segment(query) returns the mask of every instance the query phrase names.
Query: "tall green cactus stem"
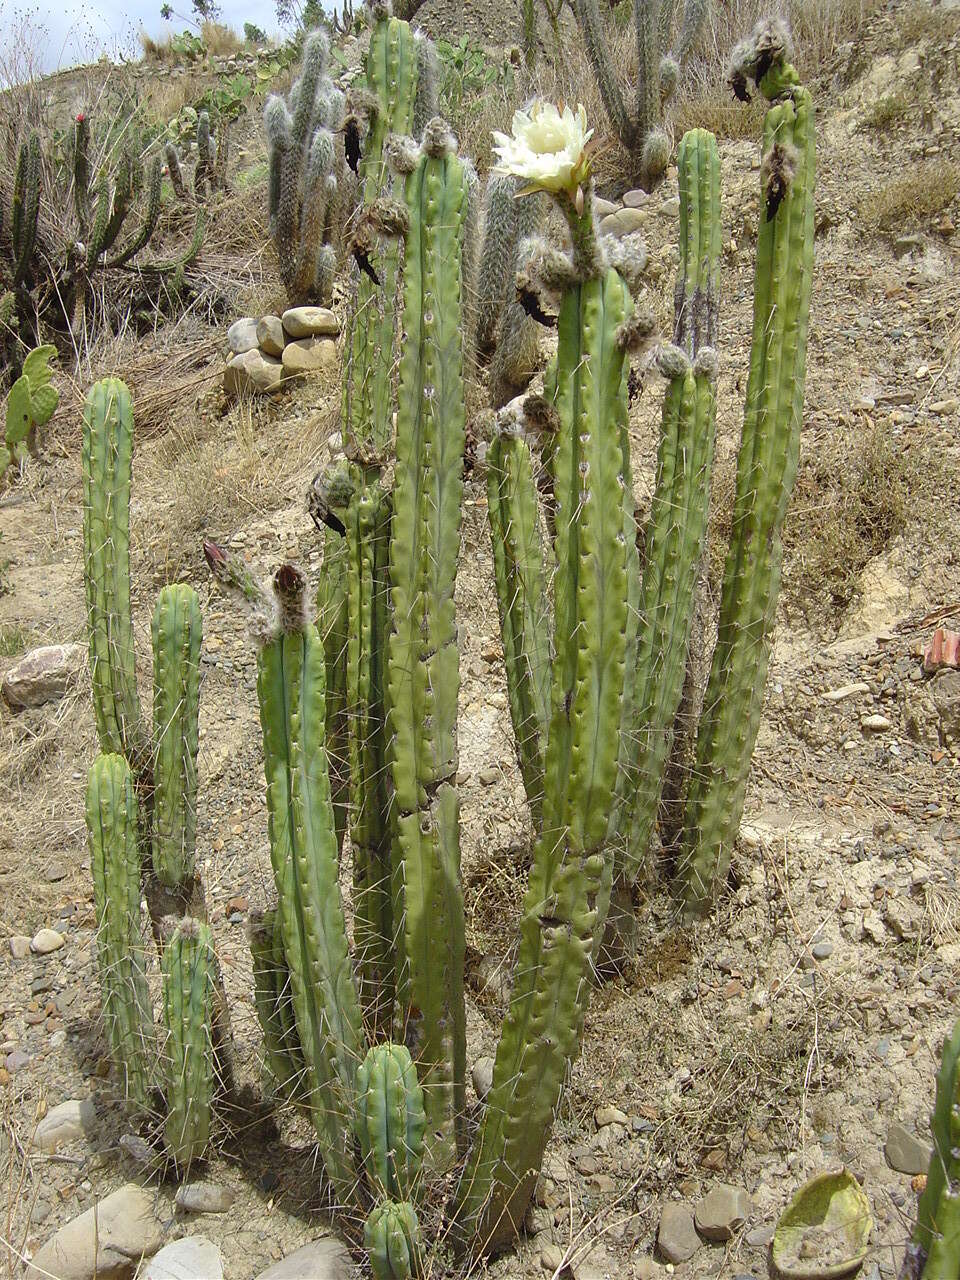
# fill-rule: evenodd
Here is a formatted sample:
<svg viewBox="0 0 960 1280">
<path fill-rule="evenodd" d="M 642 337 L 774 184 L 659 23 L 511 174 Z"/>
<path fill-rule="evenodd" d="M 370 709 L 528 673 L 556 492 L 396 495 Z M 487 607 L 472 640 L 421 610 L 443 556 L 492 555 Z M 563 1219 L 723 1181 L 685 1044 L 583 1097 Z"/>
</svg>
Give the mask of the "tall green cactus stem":
<svg viewBox="0 0 960 1280">
<path fill-rule="evenodd" d="M 144 944 L 140 923 L 141 869 L 138 842 L 138 807 L 130 768 L 120 754 L 99 755 L 90 770 L 86 798 L 86 821 L 94 886 L 98 957 L 106 1033 L 112 1056 L 123 1073 L 125 1095 L 131 1107 L 142 1115 L 151 1112 L 156 1054 L 151 1003 L 147 984 Z"/>
<path fill-rule="evenodd" d="M 543 752 L 549 718 L 550 688 L 549 607 L 539 526 L 537 494 L 529 445 L 520 436 L 501 433 L 496 436 L 488 452 L 487 492 L 495 577 L 509 701 L 519 763 L 535 832 L 540 830 L 543 793 Z"/>
<path fill-rule="evenodd" d="M 403 892 L 401 985 L 402 1012 L 411 1022 L 424 1091 L 431 1151 L 441 1165 L 451 1160 L 462 1139 L 465 1062 L 465 1018 L 463 998 L 464 920 L 460 875 L 456 721 L 459 673 L 454 591 L 460 535 L 465 417 L 461 334 L 462 258 L 472 181 L 442 120 L 433 120 L 426 129 L 422 154 L 406 181 L 405 200 L 409 215 L 404 264 L 403 346 L 399 375 L 396 472 L 390 559 L 391 602 L 394 628 L 389 638 L 387 674 L 389 756 L 395 799 L 395 862 Z"/>
<path fill-rule="evenodd" d="M 399 349 L 397 318 L 402 243 L 396 236 L 377 236 L 376 246 L 368 249 L 379 283 L 357 269 L 356 286 L 348 324 L 344 377 L 343 428 L 348 450 L 372 463 L 383 454 L 391 441 L 394 401 L 394 358 Z M 393 175 L 386 162 L 385 143 L 390 135 L 406 136 L 412 134 L 419 95 L 421 63 L 417 52 L 422 42 L 405 22 L 382 14 L 374 24 L 365 61 L 366 94 L 351 118 L 353 128 L 359 132 L 365 126 L 359 172 L 363 210 L 369 210 L 383 195 L 402 193 L 402 179 Z"/>
<path fill-rule="evenodd" d="M 422 1092 L 409 1051 L 404 1046 L 387 1043 L 370 1048 L 357 1074 L 357 1097 L 356 1128 L 367 1175 L 375 1193 L 396 1200 L 413 1200 L 421 1170 L 426 1122 Z"/>
<path fill-rule="evenodd" d="M 619 332 L 633 310 L 629 292 L 619 273 L 605 267 L 593 233 L 591 199 L 578 217 L 572 195 L 559 197 L 572 230 L 575 256 L 559 314 L 555 404 L 561 422 L 552 454 L 556 508 L 555 632 L 542 823 L 524 904 L 513 989 L 482 1121 L 460 1184 L 455 1212 L 460 1229 L 485 1252 L 504 1246 L 520 1228 L 535 1182 L 566 1072 L 577 1054 L 590 990 L 591 966 L 602 931 L 610 893 L 611 862 L 605 853 L 617 780 L 627 623 L 627 547 L 624 490 L 629 468 L 625 455 L 626 383 Z"/>
<path fill-rule="evenodd" d="M 277 908 L 272 908 L 261 913 L 252 913 L 249 926 L 250 947 L 253 966 L 255 1006 L 264 1041 L 265 1067 L 269 1083 L 269 1092 L 277 1094 L 285 1102 L 300 1103 L 307 1097 L 306 1074 L 292 1004 L 290 975 L 283 952 L 282 934 Z"/>
<path fill-rule="evenodd" d="M 12 203 L 11 234 L 14 259 L 13 280 L 16 292 L 27 284 L 36 242 L 42 179 L 42 170 L 39 135 L 33 131 L 28 141 L 20 146 L 16 167 Z"/>
<path fill-rule="evenodd" d="M 940 1068 L 937 1077 L 934 1109 L 931 1121 L 933 1147 L 926 1184 L 919 1198 L 916 1227 L 906 1249 L 900 1280 L 953 1280 L 960 1272 L 960 1125 L 960 1020 L 944 1042 Z"/>
<path fill-rule="evenodd" d="M 338 851 L 342 852 L 349 811 L 349 780 L 347 698 L 347 651 L 349 639 L 347 599 L 347 543 L 343 534 L 328 526 L 324 532 L 324 546 L 321 576 L 317 599 L 317 625 L 324 645 L 325 663 L 326 739 L 331 793 L 335 822 Z"/>
<path fill-rule="evenodd" d="M 389 1033 L 394 1006 L 396 971 L 394 906 L 386 744 L 385 665 L 389 627 L 389 564 L 391 501 L 377 483 L 360 483 L 347 511 L 348 586 L 347 717 L 349 729 L 350 829 L 353 858 L 354 935 L 361 1002 L 370 1034 L 377 1039 Z"/>
<path fill-rule="evenodd" d="M 367 1250 L 375 1280 L 409 1280 L 420 1273 L 419 1244 L 419 1222 L 413 1205 L 408 1202 L 395 1202 L 387 1200 L 375 1207 L 366 1220 L 364 1227 L 364 1243 Z"/>
<path fill-rule="evenodd" d="M 756 263 L 753 337 L 731 539 L 725 566 L 718 632 L 697 741 L 694 767 L 685 807 L 678 889 L 687 913 L 702 914 L 725 877 L 742 812 L 750 764 L 760 721 L 779 582 L 782 551 L 781 530 L 796 473 L 803 402 L 807 332 L 814 249 L 814 129 L 812 99 L 786 58 L 785 37 L 775 24 L 762 24 L 741 55 L 746 75 L 757 75 L 761 92 L 772 102 L 764 123 L 760 224 Z"/>
<path fill-rule="evenodd" d="M 84 567 L 93 703 L 101 750 L 122 754 L 138 769 L 142 764 L 142 723 L 136 680 L 130 593 L 129 538 L 129 509 L 132 458 L 133 416 L 130 394 L 124 383 L 110 377 L 93 385 L 85 405 L 82 451 L 84 512 L 83 537 Z"/>
<path fill-rule="evenodd" d="M 215 1079 L 212 1024 L 213 1020 L 215 963 L 212 934 L 208 925 L 185 917 L 164 946 L 162 955 L 164 1044 L 163 1067 L 166 1101 L 164 1137 L 167 1150 L 179 1170 L 187 1171 L 192 1163 L 203 1157 L 209 1142 Z"/>
<path fill-rule="evenodd" d="M 684 134 L 678 153 L 680 208 L 680 264 L 675 293 L 674 346 L 664 350 L 660 368 L 670 380 L 664 403 L 655 492 L 646 537 L 646 555 L 639 609 L 640 623 L 633 704 L 635 710 L 628 725 L 627 804 L 625 867 L 630 880 L 638 877 L 655 822 L 673 726 L 681 698 L 693 613 L 693 600 L 705 539 L 716 422 L 715 349 L 718 311 L 717 272 L 721 241 L 719 194 L 719 160 L 714 136 L 701 129 Z"/>
<path fill-rule="evenodd" d="M 202 635 L 202 620 L 198 595 L 190 586 L 180 584 L 163 588 L 157 600 L 152 621 L 154 668 L 154 778 L 152 840 L 153 870 L 161 884 L 171 889 L 193 887 L 197 812 L 197 762 L 199 727 L 199 670 Z"/>
<path fill-rule="evenodd" d="M 271 858 L 278 896 L 284 951 L 290 974 L 297 1029 L 307 1071 L 311 1117 L 330 1180 L 341 1203 L 353 1203 L 357 1188 L 351 1138 L 356 1069 L 361 1057 L 362 1023 L 348 950 L 343 908 L 339 892 L 337 844 L 327 768 L 325 737 L 325 655 L 319 634 L 304 616 L 305 581 L 298 570 L 287 564 L 277 571 L 272 588 L 280 627 L 261 648 L 258 667 L 258 689 L 264 748 Z"/>
<path fill-rule="evenodd" d="M 535 0 L 522 0 L 523 40 L 523 47 L 525 64 L 531 71 L 536 64 L 537 42 L 536 11 Z"/>
<path fill-rule="evenodd" d="M 634 20 L 637 50 L 637 82 L 631 94 L 622 89 L 605 29 L 599 0 L 574 0 L 573 8 L 610 122 L 621 143 L 634 157 L 635 175 L 648 191 L 661 179 L 669 161 L 670 143 L 662 127 L 662 106 L 676 88 L 681 64 L 689 53 L 707 13 L 708 0 L 685 0 L 680 37 L 673 52 L 667 52 L 671 24 L 660 20 L 667 8 L 667 0 L 634 0 Z"/>
<path fill-rule="evenodd" d="M 283 282 L 291 303 L 328 300 L 336 261 L 332 213 L 339 180 L 339 167 L 333 135 L 342 127 L 343 96 L 326 73 L 329 45 L 325 33 L 315 30 L 304 43 L 302 72 L 290 95 L 289 105 L 278 95 L 270 95 L 264 107 L 264 118 L 270 161 L 269 216 Z"/>
</svg>

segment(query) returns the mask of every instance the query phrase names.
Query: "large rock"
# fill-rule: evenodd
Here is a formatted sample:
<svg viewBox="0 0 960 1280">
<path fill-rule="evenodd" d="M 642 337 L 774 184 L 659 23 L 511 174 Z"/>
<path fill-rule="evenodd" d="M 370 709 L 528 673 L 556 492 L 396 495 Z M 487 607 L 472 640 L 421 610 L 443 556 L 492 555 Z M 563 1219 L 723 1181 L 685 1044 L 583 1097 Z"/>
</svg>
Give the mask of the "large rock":
<svg viewBox="0 0 960 1280">
<path fill-rule="evenodd" d="M 639 231 L 644 225 L 647 220 L 646 211 L 634 208 L 624 208 L 603 218 L 600 225 L 603 233 L 617 238 L 621 238 Z"/>
<path fill-rule="evenodd" d="M 668 1202 L 663 1206 L 657 1237 L 657 1246 L 660 1253 L 667 1261 L 676 1264 L 687 1261 L 702 1245 L 695 1228 L 693 1211 L 689 1204 L 682 1202 Z"/>
<path fill-rule="evenodd" d="M 132 1184 L 126 1184 L 65 1225 L 37 1251 L 26 1271 L 24 1280 L 98 1280 L 124 1280 L 132 1275 L 143 1257 L 155 1254 L 162 1241 L 162 1227 L 154 1213 L 155 1191 Z"/>
<path fill-rule="evenodd" d="M 280 318 L 274 315 L 265 315 L 258 321 L 256 329 L 257 342 L 261 350 L 266 354 L 276 357 L 281 357 L 286 342 L 286 338 Z"/>
<path fill-rule="evenodd" d="M 338 361 L 336 342 L 328 338 L 307 338 L 290 341 L 283 350 L 282 364 L 285 377 L 317 373 L 324 373 L 335 377 Z"/>
<path fill-rule="evenodd" d="M 884 1153 L 891 1168 L 899 1172 L 911 1175 L 924 1174 L 928 1172 L 932 1151 L 930 1146 L 916 1137 L 900 1123 L 894 1122 L 890 1127 L 884 1149 Z"/>
<path fill-rule="evenodd" d="M 259 392 L 272 393 L 279 390 L 282 384 L 283 368 L 279 359 L 264 354 L 255 348 L 230 358 L 224 372 L 224 391 L 227 396 L 231 397 L 247 392 Z"/>
<path fill-rule="evenodd" d="M 200 1235 L 186 1237 L 165 1246 L 152 1258 L 141 1275 L 140 1280 L 223 1280 L 223 1267 L 221 1255 L 217 1245 L 205 1237 Z"/>
<path fill-rule="evenodd" d="M 36 707 L 59 698 L 78 680 L 86 662 L 86 647 L 80 644 L 59 644 L 39 647 L 30 651 L 9 670 L 3 679 L 2 692 L 7 703 L 14 708 Z"/>
<path fill-rule="evenodd" d="M 227 332 L 227 342 L 230 351 L 235 354 L 242 354 L 256 348 L 258 344 L 258 323 L 253 317 L 244 317 L 231 324 Z"/>
<path fill-rule="evenodd" d="M 328 1236 L 307 1244 L 268 1268 L 258 1276 L 255 1280 L 359 1280 L 360 1275 L 346 1246 L 336 1238 Z"/>
<path fill-rule="evenodd" d="M 705 1238 L 712 1241 L 727 1241 L 744 1226 L 752 1207 L 749 1195 L 744 1189 L 727 1184 L 717 1184 L 697 1204 L 695 1214 L 696 1227 Z"/>
<path fill-rule="evenodd" d="M 80 1137 L 94 1129 L 96 1121 L 95 1107 L 92 1099 L 66 1101 L 54 1107 L 39 1121 L 33 1135 L 32 1142 L 34 1146 L 47 1153 L 55 1152 L 60 1145 Z"/>
<path fill-rule="evenodd" d="M 289 337 L 296 339 L 321 336 L 336 337 L 340 331 L 340 324 L 335 314 L 327 308 L 312 306 L 302 306 L 287 309 L 282 315 L 282 325 Z"/>
</svg>

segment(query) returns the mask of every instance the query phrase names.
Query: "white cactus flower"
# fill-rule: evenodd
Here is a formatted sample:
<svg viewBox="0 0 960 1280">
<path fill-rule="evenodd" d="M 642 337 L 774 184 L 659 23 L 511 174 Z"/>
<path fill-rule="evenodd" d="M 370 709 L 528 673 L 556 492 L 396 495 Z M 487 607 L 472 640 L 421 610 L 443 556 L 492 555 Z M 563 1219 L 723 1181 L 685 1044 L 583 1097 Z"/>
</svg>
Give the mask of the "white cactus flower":
<svg viewBox="0 0 960 1280">
<path fill-rule="evenodd" d="M 493 132 L 494 148 L 497 157 L 496 172 L 511 174 L 525 180 L 533 187 L 553 192 L 566 191 L 573 192 L 586 175 L 584 149 L 594 131 L 586 129 L 586 111 L 580 104 L 574 113 L 567 105 L 562 112 L 551 103 L 538 101 L 527 111 L 516 110 L 512 122 L 512 136 L 497 132 Z"/>
</svg>

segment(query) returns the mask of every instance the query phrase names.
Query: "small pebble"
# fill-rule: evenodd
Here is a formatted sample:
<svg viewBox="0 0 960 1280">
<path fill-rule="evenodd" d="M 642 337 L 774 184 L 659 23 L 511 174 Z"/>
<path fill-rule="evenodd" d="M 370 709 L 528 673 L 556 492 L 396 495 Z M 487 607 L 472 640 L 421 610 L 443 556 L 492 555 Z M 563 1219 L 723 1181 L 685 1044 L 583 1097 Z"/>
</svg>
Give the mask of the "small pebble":
<svg viewBox="0 0 960 1280">
<path fill-rule="evenodd" d="M 814 959 L 818 961 L 822 961 L 828 959 L 833 953 L 835 949 L 834 944 L 828 941 L 822 941 L 817 943 L 812 947 L 811 952 Z"/>
<path fill-rule="evenodd" d="M 36 954 L 42 955 L 51 953 L 63 946 L 65 941 L 64 936 L 55 930 L 48 928 L 43 928 L 36 933 L 30 943 L 31 950 Z"/>
</svg>

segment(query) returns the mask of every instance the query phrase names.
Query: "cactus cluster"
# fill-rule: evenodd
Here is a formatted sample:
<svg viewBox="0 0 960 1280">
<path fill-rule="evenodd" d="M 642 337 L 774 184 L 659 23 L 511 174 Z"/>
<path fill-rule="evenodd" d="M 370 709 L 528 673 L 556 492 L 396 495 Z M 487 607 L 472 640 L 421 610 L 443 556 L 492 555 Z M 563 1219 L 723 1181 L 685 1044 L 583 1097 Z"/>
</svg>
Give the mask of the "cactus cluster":
<svg viewBox="0 0 960 1280">
<path fill-rule="evenodd" d="M 22 372 L 11 387 L 7 397 L 4 438 L 0 448 L 0 479 L 13 461 L 20 462 L 35 450 L 35 430 L 49 421 L 59 402 L 59 392 L 52 386 L 49 362 L 57 354 L 53 345 L 45 345 L 32 350 L 23 361 Z"/>
<path fill-rule="evenodd" d="M 681 66 L 693 47 L 708 11 L 708 0 L 685 0 L 679 30 L 674 34 L 670 28 L 671 5 L 653 0 L 633 0 L 637 55 L 637 82 L 627 89 L 621 85 L 605 28 L 599 0 L 574 0 L 572 6 L 609 120 L 621 143 L 633 158 L 635 170 L 630 176 L 649 191 L 657 184 L 666 169 L 670 156 L 670 143 L 662 125 L 663 105 L 675 92 Z"/>
<path fill-rule="evenodd" d="M 38 319 L 74 332 L 82 321 L 91 293 L 91 281 L 105 271 L 121 271 L 135 262 L 152 281 L 182 280 L 186 268 L 196 259 L 202 244 L 204 221 L 199 211 L 192 240 L 183 256 L 169 261 L 138 262 L 140 253 L 150 244 L 158 225 L 161 208 L 161 155 L 157 152 L 145 164 L 132 144 L 121 151 L 113 165 L 105 158 L 94 160 L 89 117 L 82 111 L 75 117 L 67 188 L 49 191 L 47 197 L 68 209 L 72 205 L 75 222 L 61 245 L 50 242 L 49 229 L 40 225 L 40 207 L 46 172 L 38 133 L 34 132 L 19 148 L 14 184 L 9 239 L 12 257 L 8 265 L 11 287 L 0 299 L 0 318 L 6 330 L 19 329 L 22 341 L 37 337 Z M 19 375 L 19 360 L 14 346 L 13 372 Z"/>
<path fill-rule="evenodd" d="M 197 117 L 196 137 L 197 155 L 191 184 L 195 198 L 199 201 L 206 200 L 213 192 L 226 190 L 229 149 L 228 124 L 224 121 L 221 126 L 219 142 L 214 137 L 208 112 L 204 110 Z M 177 198 L 183 202 L 189 199 L 188 182 L 185 176 L 182 158 L 176 143 L 171 138 L 164 146 L 164 157 L 170 181 Z"/>
<path fill-rule="evenodd" d="M 330 46 L 323 31 L 314 31 L 304 43 L 301 75 L 293 85 L 287 102 L 279 94 L 270 95 L 263 110 L 269 155 L 269 220 L 282 280 L 291 305 L 309 302 L 326 302 L 330 300 L 337 261 L 337 240 L 345 183 L 343 161 L 335 140 L 343 125 L 344 97 L 326 72 Z"/>
<path fill-rule="evenodd" d="M 92 388 L 85 408 L 83 442 L 84 522 L 84 573 L 94 710 L 101 751 L 89 773 L 86 814 L 98 927 L 98 949 L 106 1033 L 130 1109 L 144 1122 L 161 1113 L 168 1157 L 182 1170 L 202 1156 L 209 1138 L 215 1081 L 227 1073 L 224 1018 L 210 931 L 204 920 L 203 893 L 195 873 L 199 676 L 202 623 L 197 592 L 182 584 L 163 588 L 153 614 L 154 689 L 152 730 L 145 725 L 138 696 L 130 597 L 129 520 L 133 419 L 129 390 L 117 379 L 104 379 Z M 139 905 L 144 884 L 163 972 L 162 1034 L 158 1041 L 146 980 L 147 961 Z"/>
</svg>

